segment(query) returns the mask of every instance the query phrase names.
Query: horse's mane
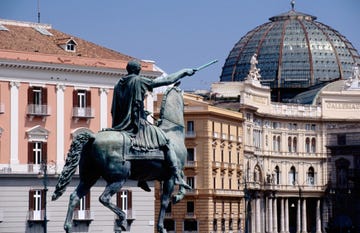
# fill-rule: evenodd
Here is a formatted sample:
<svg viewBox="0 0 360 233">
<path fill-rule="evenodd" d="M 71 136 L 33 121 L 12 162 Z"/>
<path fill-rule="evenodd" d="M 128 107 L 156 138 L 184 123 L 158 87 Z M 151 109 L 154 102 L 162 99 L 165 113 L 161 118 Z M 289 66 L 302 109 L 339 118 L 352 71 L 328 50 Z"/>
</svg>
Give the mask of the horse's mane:
<svg viewBox="0 0 360 233">
<path fill-rule="evenodd" d="M 174 92 L 177 94 L 182 96 L 182 90 L 178 87 L 179 83 L 176 83 L 174 86 L 170 87 L 165 91 L 161 104 L 159 120 L 158 121 L 158 125 L 160 125 L 161 124 L 163 119 L 166 119 L 171 121 L 172 120 L 168 118 L 169 113 L 173 114 L 174 112 L 168 109 L 170 108 L 181 107 L 183 108 L 183 103 L 182 106 L 180 106 L 176 103 L 171 103 L 168 98 L 172 96 L 170 95 Z M 175 123 L 180 124 L 180 122 L 172 122 Z"/>
</svg>

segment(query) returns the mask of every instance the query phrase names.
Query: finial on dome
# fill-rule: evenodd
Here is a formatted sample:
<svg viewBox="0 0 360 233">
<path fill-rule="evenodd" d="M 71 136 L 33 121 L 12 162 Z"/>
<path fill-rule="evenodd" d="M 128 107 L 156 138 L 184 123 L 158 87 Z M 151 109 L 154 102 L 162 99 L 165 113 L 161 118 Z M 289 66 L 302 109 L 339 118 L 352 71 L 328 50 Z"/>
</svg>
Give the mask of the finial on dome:
<svg viewBox="0 0 360 233">
<path fill-rule="evenodd" d="M 291 3 L 291 7 L 294 12 L 295 1 L 296 0 L 292 0 Z"/>
</svg>

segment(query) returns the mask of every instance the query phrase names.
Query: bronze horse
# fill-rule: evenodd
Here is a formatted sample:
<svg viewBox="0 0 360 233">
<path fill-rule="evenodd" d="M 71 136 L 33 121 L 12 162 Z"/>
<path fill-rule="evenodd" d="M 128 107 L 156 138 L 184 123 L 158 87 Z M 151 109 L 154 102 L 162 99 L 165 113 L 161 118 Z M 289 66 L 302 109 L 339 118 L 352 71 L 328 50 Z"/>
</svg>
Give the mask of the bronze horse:
<svg viewBox="0 0 360 233">
<path fill-rule="evenodd" d="M 174 190 L 175 182 L 167 162 L 161 159 L 146 159 L 128 160 L 124 154 L 130 146 L 130 140 L 122 132 L 114 131 L 101 131 L 92 135 L 86 133 L 78 135 L 73 141 L 69 150 L 65 165 L 60 176 L 51 200 L 57 200 L 65 191 L 66 187 L 69 183 L 79 164 L 80 181 L 76 189 L 70 196 L 66 219 L 64 225 L 64 229 L 67 233 L 71 232 L 73 212 L 75 207 L 79 202 L 81 198 L 85 196 L 101 176 L 107 183 L 104 192 L 100 195 L 99 200 L 102 204 L 114 212 L 119 218 L 118 224 L 121 230 L 125 231 L 127 226 L 126 216 L 124 212 L 114 204 L 110 202 L 112 196 L 118 192 L 123 186 L 127 179 L 138 180 L 155 180 L 162 181 L 163 185 L 161 199 L 161 206 L 157 226 L 158 233 L 166 233 L 163 223 L 164 223 L 165 211 L 168 205 Z M 187 155 L 187 151 L 184 142 L 184 121 L 183 114 L 184 106 L 182 92 L 178 87 L 173 87 L 168 89 L 163 98 L 158 125 L 166 134 L 176 152 L 178 160 L 178 166 L 182 171 Z M 179 186 L 179 191 L 173 198 L 174 203 L 179 202 L 185 195 L 185 188 Z"/>
</svg>

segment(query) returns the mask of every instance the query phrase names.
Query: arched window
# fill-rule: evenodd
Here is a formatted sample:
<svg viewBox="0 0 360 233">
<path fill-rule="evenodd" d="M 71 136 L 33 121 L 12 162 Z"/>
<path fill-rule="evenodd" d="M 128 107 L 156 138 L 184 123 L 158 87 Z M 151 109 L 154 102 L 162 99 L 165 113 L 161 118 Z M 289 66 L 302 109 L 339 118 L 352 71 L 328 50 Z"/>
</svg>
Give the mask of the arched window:
<svg viewBox="0 0 360 233">
<path fill-rule="evenodd" d="M 275 182 L 275 184 L 280 184 L 280 171 L 278 166 L 276 166 L 274 170 L 275 174 L 274 180 Z"/>
<path fill-rule="evenodd" d="M 311 143 L 311 153 L 316 153 L 316 139 L 314 138 L 312 138 Z"/>
<path fill-rule="evenodd" d="M 254 169 L 254 182 L 260 182 L 261 180 L 261 175 L 260 168 L 257 164 Z"/>
<path fill-rule="evenodd" d="M 292 152 L 292 138 L 290 137 L 288 137 L 288 152 Z"/>
<path fill-rule="evenodd" d="M 279 136 L 277 136 L 277 151 L 280 151 L 281 145 L 281 137 Z"/>
<path fill-rule="evenodd" d="M 273 136 L 273 151 L 277 151 L 277 149 L 276 144 L 277 146 L 276 140 L 276 136 Z"/>
<path fill-rule="evenodd" d="M 297 139 L 295 136 L 293 139 L 293 147 L 292 152 L 297 152 Z"/>
<path fill-rule="evenodd" d="M 307 176 L 307 184 L 310 185 L 314 185 L 315 183 L 315 174 L 314 169 L 315 168 L 311 167 L 308 169 Z"/>
<path fill-rule="evenodd" d="M 310 153 L 310 138 L 307 137 L 305 140 L 305 151 L 306 153 Z"/>
<path fill-rule="evenodd" d="M 296 183 L 296 170 L 294 166 L 293 165 L 290 169 L 289 174 L 289 184 L 291 185 L 295 185 Z"/>
</svg>

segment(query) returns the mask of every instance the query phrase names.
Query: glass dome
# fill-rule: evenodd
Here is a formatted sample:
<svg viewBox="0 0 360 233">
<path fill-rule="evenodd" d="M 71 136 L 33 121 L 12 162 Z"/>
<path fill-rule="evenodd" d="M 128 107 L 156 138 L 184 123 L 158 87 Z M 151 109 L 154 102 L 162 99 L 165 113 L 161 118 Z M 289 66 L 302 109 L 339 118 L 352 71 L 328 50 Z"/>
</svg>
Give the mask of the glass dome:
<svg viewBox="0 0 360 233">
<path fill-rule="evenodd" d="M 352 67 L 357 64 L 360 64 L 360 58 L 358 52 L 348 40 L 337 31 L 326 25 L 316 21 L 317 17 L 298 12 L 293 9 L 291 11 L 277 16 L 271 17 L 268 22 L 257 27 L 249 32 L 236 43 L 227 58 L 223 67 L 220 81 L 241 81 L 245 79 L 249 71 L 251 58 L 256 52 L 260 71 L 262 84 L 270 86 L 272 90 L 272 97 L 273 101 L 284 101 L 291 98 L 297 94 L 317 86 L 326 84 L 334 80 L 343 79 L 350 77 L 352 73 Z"/>
</svg>

